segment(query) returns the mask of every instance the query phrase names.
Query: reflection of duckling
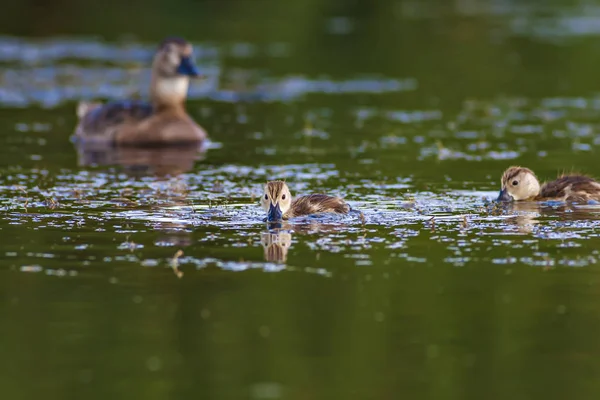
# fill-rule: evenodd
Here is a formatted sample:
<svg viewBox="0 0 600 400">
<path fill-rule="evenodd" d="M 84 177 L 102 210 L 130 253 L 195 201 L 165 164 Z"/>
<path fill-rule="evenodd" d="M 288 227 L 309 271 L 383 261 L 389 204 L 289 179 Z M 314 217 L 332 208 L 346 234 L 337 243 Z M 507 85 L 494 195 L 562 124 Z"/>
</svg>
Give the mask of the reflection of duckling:
<svg viewBox="0 0 600 400">
<path fill-rule="evenodd" d="M 505 228 L 510 228 L 510 230 L 519 232 L 520 233 L 532 233 L 534 228 L 539 222 L 538 218 L 540 214 L 526 212 L 521 214 L 516 215 L 503 221 L 507 225 L 503 226 L 504 230 L 508 230 Z"/>
<path fill-rule="evenodd" d="M 600 201 L 600 183 L 589 177 L 581 175 L 564 175 L 553 181 L 545 183 L 541 186 L 535 175 L 531 170 L 521 167 L 511 167 L 504 172 L 501 181 L 502 187 L 497 201 L 519 201 L 523 200 L 540 201 L 554 200 L 554 201 L 577 202 L 586 203 L 590 201 Z"/>
<path fill-rule="evenodd" d="M 152 65 L 151 94 L 151 103 L 139 101 L 116 101 L 105 104 L 83 102 L 78 105 L 77 114 L 80 119 L 74 135 L 86 142 L 113 142 L 130 145 L 167 144 L 199 142 L 206 138 L 206 132 L 192 120 L 185 110 L 184 104 L 187 94 L 190 77 L 196 77 L 200 74 L 192 59 L 192 46 L 181 38 L 168 38 L 161 44 L 156 54 Z"/>
<path fill-rule="evenodd" d="M 261 200 L 262 206 L 267 213 L 267 221 L 277 221 L 298 216 L 321 213 L 338 213 L 345 214 L 350 211 L 349 205 L 340 198 L 322 194 L 314 194 L 303 196 L 293 200 L 288 187 L 284 181 L 270 181 L 265 185 L 264 194 Z"/>
<path fill-rule="evenodd" d="M 261 242 L 263 246 L 265 260 L 271 262 L 285 262 L 287 259 L 288 250 L 291 245 L 291 234 L 287 232 L 279 232 L 275 233 L 267 232 L 263 232 L 261 236 Z"/>
</svg>

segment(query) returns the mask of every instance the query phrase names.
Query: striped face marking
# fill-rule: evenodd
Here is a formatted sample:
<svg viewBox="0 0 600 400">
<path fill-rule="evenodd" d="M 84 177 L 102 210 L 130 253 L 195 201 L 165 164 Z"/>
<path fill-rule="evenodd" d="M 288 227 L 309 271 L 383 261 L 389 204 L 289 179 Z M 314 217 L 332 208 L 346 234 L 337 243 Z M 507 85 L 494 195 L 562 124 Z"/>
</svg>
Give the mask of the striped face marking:
<svg viewBox="0 0 600 400">
<path fill-rule="evenodd" d="M 288 186 L 282 181 L 270 181 L 265 186 L 263 195 L 261 199 L 261 204 L 263 208 L 267 213 L 267 219 L 270 220 L 281 219 L 286 212 L 291 208 L 291 196 Z"/>
</svg>

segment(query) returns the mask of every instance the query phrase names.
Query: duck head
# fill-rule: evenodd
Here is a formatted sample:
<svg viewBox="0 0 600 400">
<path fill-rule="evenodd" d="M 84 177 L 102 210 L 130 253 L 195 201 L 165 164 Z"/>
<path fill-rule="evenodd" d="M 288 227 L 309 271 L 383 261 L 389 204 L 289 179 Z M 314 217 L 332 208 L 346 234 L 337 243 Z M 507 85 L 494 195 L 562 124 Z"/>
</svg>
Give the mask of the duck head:
<svg viewBox="0 0 600 400">
<path fill-rule="evenodd" d="M 506 202 L 532 199 L 540 193 L 540 185 L 534 173 L 530 169 L 521 167 L 509 167 L 504 173 L 501 180 L 501 190 L 497 199 L 497 201 L 502 201 Z"/>
<path fill-rule="evenodd" d="M 184 102 L 187 96 L 190 77 L 198 77 L 201 75 L 193 59 L 193 48 L 188 42 L 180 38 L 167 38 L 161 44 L 154 57 L 152 68 L 152 73 L 151 96 L 154 104 L 158 106 L 180 105 Z"/>
<path fill-rule="evenodd" d="M 288 187 L 284 181 L 270 181 L 265 186 L 263 195 L 261 199 L 261 204 L 263 208 L 267 213 L 267 222 L 281 221 L 285 213 L 290 209 L 291 205 L 292 197 Z"/>
</svg>

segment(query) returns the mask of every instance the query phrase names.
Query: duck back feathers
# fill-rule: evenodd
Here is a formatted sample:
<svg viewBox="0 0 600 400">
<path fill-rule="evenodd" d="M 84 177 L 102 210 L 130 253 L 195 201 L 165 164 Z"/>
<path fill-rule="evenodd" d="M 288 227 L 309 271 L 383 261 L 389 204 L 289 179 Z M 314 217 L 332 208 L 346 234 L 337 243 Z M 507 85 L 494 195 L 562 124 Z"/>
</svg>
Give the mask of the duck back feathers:
<svg viewBox="0 0 600 400">
<path fill-rule="evenodd" d="M 349 212 L 350 208 L 348 204 L 344 202 L 341 198 L 322 194 L 310 194 L 312 195 L 301 196 L 293 201 L 290 209 L 286 214 L 287 217 L 291 217 L 303 215 L 315 214 L 329 212 L 344 214 Z"/>
<path fill-rule="evenodd" d="M 564 175 L 553 181 L 545 183 L 541 188 L 540 192 L 539 199 L 555 199 L 565 201 L 582 202 L 586 202 L 591 200 L 600 201 L 600 183 L 589 177 L 582 175 Z"/>
<path fill-rule="evenodd" d="M 80 113 L 81 122 L 78 128 L 81 130 L 80 136 L 86 135 L 88 139 L 99 138 L 106 140 L 114 140 L 117 129 L 118 128 L 128 124 L 136 124 L 153 115 L 153 108 L 151 104 L 143 101 L 116 101 L 103 104 L 81 104 L 78 109 L 78 114 Z"/>
</svg>

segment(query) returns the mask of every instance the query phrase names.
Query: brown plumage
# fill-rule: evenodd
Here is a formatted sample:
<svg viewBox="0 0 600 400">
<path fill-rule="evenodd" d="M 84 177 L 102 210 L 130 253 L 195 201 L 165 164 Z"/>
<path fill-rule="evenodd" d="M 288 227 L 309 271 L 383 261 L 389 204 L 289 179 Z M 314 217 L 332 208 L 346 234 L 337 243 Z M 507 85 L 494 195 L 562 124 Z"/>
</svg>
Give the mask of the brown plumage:
<svg viewBox="0 0 600 400">
<path fill-rule="evenodd" d="M 502 187 L 497 201 L 518 201 L 522 200 L 541 201 L 545 201 L 552 200 L 557 201 L 586 203 L 590 201 L 600 201 L 600 183 L 589 177 L 578 174 L 571 174 L 563 175 L 553 181 L 547 182 L 540 186 L 539 182 L 531 169 L 520 167 L 510 167 L 504 173 L 501 180 Z"/>
<path fill-rule="evenodd" d="M 113 142 L 124 145 L 158 145 L 200 142 L 207 137 L 206 132 L 192 120 L 185 110 L 185 103 L 190 77 L 199 76 L 199 72 L 192 59 L 192 46 L 181 38 L 169 38 L 162 42 L 153 59 L 150 93 L 150 102 L 138 101 L 115 101 L 104 104 L 100 103 L 82 102 L 76 107 L 79 120 L 74 135 L 83 142 Z"/>
<path fill-rule="evenodd" d="M 314 194 L 303 196 L 293 200 L 288 187 L 283 181 L 270 181 L 265 186 L 261 202 L 263 209 L 268 213 L 267 220 L 272 221 L 291 218 L 304 215 L 323 213 L 337 213 L 344 214 L 350 211 L 349 205 L 341 198 L 322 194 Z"/>
</svg>

